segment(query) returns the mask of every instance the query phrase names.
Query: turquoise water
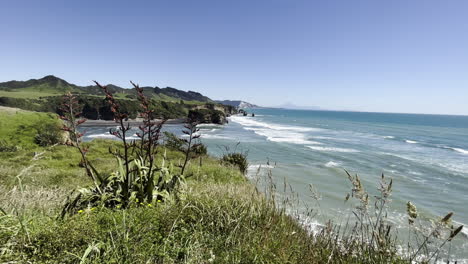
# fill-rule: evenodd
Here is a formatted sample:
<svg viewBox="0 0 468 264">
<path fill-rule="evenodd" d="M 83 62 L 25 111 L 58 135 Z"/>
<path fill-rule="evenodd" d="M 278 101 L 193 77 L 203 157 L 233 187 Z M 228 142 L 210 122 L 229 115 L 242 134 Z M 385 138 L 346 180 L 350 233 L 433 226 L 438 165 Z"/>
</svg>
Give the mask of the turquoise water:
<svg viewBox="0 0 468 264">
<path fill-rule="evenodd" d="M 405 211 L 406 202 L 411 201 L 417 206 L 420 213 L 427 217 L 442 216 L 453 210 L 455 223 L 468 225 L 468 116 L 453 116 L 431 115 L 314 111 L 270 109 L 254 109 L 255 117 L 232 116 L 228 125 L 223 126 L 206 124 L 201 126 L 202 139 L 212 155 L 222 155 L 225 145 L 234 148 L 239 141 L 238 150 L 248 151 L 248 157 L 250 164 L 249 177 L 266 177 L 265 169 L 271 169 L 273 177 L 279 181 L 286 180 L 306 203 L 313 203 L 308 185 L 312 183 L 321 195 L 320 212 L 315 221 L 322 223 L 330 218 L 339 219 L 350 208 L 344 204 L 344 198 L 351 188 L 343 169 L 359 175 L 365 187 L 371 193 L 375 193 L 382 173 L 393 180 L 393 193 L 390 208 L 390 218 L 402 232 L 407 224 L 407 219 Z M 456 239 L 453 250 L 459 259 L 468 259 L 468 233 L 466 228 L 463 234 Z M 98 128 L 91 128 L 87 135 L 88 139 L 104 135 L 106 129 Z M 177 133 L 181 126 L 173 125 L 166 128 Z M 257 174 L 260 164 L 264 169 Z"/>
</svg>

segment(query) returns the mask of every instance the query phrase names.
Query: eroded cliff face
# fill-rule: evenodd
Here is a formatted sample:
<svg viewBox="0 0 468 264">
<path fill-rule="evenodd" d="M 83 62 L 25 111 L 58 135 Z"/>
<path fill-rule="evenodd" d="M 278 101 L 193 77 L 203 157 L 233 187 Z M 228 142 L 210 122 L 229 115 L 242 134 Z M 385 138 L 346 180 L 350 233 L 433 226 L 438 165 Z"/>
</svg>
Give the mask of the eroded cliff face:
<svg viewBox="0 0 468 264">
<path fill-rule="evenodd" d="M 236 109 L 234 107 L 226 105 L 204 104 L 206 105 L 199 105 L 195 106 L 189 111 L 188 118 L 192 119 L 200 123 L 208 123 L 223 124 L 227 123 L 227 117 L 232 114 L 236 113 Z"/>
</svg>

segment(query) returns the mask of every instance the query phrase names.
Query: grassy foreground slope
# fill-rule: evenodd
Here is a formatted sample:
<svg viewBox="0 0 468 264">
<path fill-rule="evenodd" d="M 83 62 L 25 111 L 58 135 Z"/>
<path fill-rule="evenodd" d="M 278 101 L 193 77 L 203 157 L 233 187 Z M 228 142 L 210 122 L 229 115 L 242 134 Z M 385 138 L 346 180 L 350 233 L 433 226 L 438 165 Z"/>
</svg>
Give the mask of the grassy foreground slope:
<svg viewBox="0 0 468 264">
<path fill-rule="evenodd" d="M 114 210 L 102 208 L 89 208 L 62 220 L 57 217 L 67 196 L 73 189 L 92 185 L 79 164 L 80 159 L 75 149 L 62 145 L 47 147 L 35 146 L 30 142 L 24 147 L 13 152 L 0 152 L 0 262 L 13 263 L 327 263 L 363 263 L 354 256 L 340 253 L 333 237 L 312 236 L 301 227 L 297 221 L 275 206 L 273 201 L 265 198 L 235 167 L 226 166 L 213 157 L 203 156 L 201 162 L 197 161 L 191 164 L 187 175 L 192 175 L 181 187 L 179 193 L 163 203 L 158 202 L 124 210 Z M 96 140 L 86 144 L 89 148 L 89 159 L 100 171 L 109 172 L 115 169 L 116 163 L 114 157 L 107 152 L 109 146 L 119 147 L 119 143 L 107 140 Z M 38 114 L 31 112 L 13 112 L 0 109 L 2 120 L 13 125 L 15 120 L 35 120 Z M 181 152 L 166 149 L 168 162 L 177 165 L 184 156 Z M 369 263 L 397 261 L 394 257 L 376 254 L 369 257 Z M 14 142 L 15 129 L 6 129 L 4 125 L 0 135 L 9 143 Z M 44 120 L 54 121 L 54 117 L 41 115 Z M 33 131 L 23 137 L 33 136 Z"/>
</svg>

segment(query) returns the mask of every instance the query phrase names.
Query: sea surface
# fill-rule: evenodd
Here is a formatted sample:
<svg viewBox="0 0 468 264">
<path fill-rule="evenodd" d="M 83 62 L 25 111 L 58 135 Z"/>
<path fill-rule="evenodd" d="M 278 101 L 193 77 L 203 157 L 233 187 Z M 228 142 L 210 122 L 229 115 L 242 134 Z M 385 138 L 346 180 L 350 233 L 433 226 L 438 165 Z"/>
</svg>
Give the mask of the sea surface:
<svg viewBox="0 0 468 264">
<path fill-rule="evenodd" d="M 406 201 L 412 201 L 417 207 L 421 217 L 436 218 L 454 211 L 454 224 L 468 224 L 468 116 L 377 113 L 267 109 L 251 109 L 255 116 L 231 116 L 227 125 L 204 124 L 200 126 L 201 139 L 208 147 L 209 152 L 213 155 L 219 156 L 226 152 L 226 147 L 232 150 L 248 152 L 248 158 L 250 165 L 248 175 L 252 180 L 267 176 L 269 171 L 276 182 L 287 181 L 305 204 L 318 206 L 309 189 L 309 184 L 313 185 L 320 195 L 320 199 L 314 224 L 320 225 L 331 219 L 340 222 L 350 211 L 350 206 L 344 202 L 346 194 L 350 192 L 351 186 L 344 170 L 359 175 L 365 188 L 372 194 L 376 194 L 382 174 L 393 181 L 393 191 L 389 208 L 389 217 L 401 234 L 406 236 L 407 229 Z M 451 252 L 458 259 L 466 261 L 468 257 L 468 225 L 454 241 Z M 87 127 L 86 140 L 101 137 L 113 138 L 107 132 L 108 128 Z M 168 125 L 165 129 L 180 134 L 181 125 Z"/>
</svg>

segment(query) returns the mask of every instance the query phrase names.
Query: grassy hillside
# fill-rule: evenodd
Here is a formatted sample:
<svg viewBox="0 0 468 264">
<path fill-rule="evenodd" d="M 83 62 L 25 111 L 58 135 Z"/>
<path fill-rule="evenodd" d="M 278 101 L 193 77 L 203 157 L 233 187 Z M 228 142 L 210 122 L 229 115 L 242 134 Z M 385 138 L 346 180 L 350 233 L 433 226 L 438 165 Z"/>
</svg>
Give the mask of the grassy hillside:
<svg viewBox="0 0 468 264">
<path fill-rule="evenodd" d="M 12 81 L 0 83 L 0 106 L 13 107 L 33 111 L 60 113 L 61 96 L 67 92 L 71 92 L 78 96 L 83 118 L 94 119 L 113 120 L 113 114 L 111 113 L 110 106 L 106 103 L 104 93 L 100 87 L 96 86 L 78 86 L 67 82 L 54 76 L 47 76 L 41 79 L 33 79 L 26 81 Z M 211 99 L 198 93 L 190 91 L 186 92 L 169 87 L 165 88 L 153 87 L 143 87 L 143 92 L 157 111 L 159 118 L 178 119 L 186 118 L 193 107 L 200 106 L 209 109 L 211 105 L 215 104 Z M 113 85 L 107 85 L 108 90 L 113 94 L 114 98 L 118 100 L 123 112 L 127 113 L 131 119 L 136 118 L 141 110 L 140 104 L 137 100 L 137 93 L 135 88 L 126 89 Z M 224 106 L 225 110 L 223 116 L 232 112 L 234 108 L 226 106 Z M 226 118 L 222 116 L 222 121 Z M 217 115 L 220 113 L 211 113 Z"/>
<path fill-rule="evenodd" d="M 35 142 L 35 137 L 45 129 L 56 128 L 58 127 L 58 120 L 56 114 L 31 112 L 14 108 L 0 107 L 0 144 L 14 146 L 20 148 L 34 148 L 39 146 Z"/>
<path fill-rule="evenodd" d="M 78 94 L 90 96 L 104 96 L 104 94 L 100 88 L 94 85 L 88 86 L 80 86 L 68 83 L 68 82 L 57 77 L 51 75 L 38 79 L 33 79 L 26 81 L 12 81 L 0 83 L 0 97 L 26 98 L 33 99 L 37 99 L 42 97 L 55 96 L 61 95 L 69 91 Z M 171 102 L 177 102 L 181 100 L 185 101 L 201 103 L 213 102 L 211 99 L 198 93 L 190 91 L 187 92 L 169 87 L 164 88 L 154 87 L 144 87 L 146 95 L 151 98 Z M 136 96 L 136 92 L 134 88 L 124 88 L 110 84 L 106 86 L 115 94 L 117 98 L 124 99 L 130 99 Z"/>
</svg>

